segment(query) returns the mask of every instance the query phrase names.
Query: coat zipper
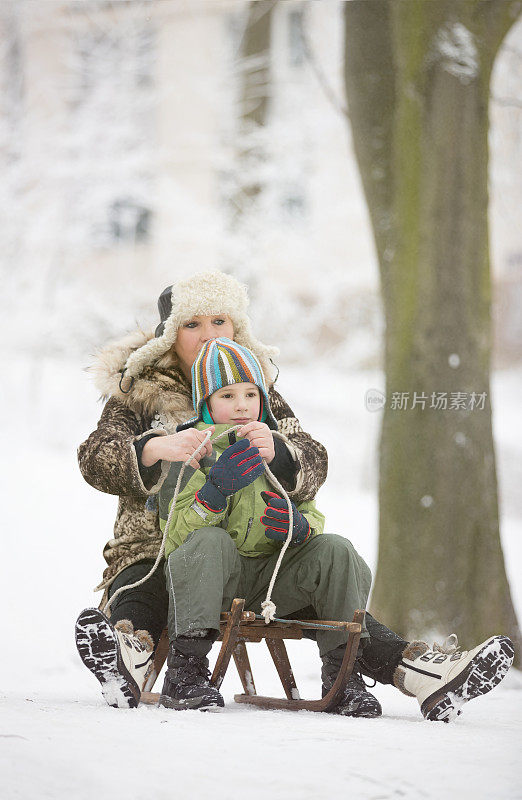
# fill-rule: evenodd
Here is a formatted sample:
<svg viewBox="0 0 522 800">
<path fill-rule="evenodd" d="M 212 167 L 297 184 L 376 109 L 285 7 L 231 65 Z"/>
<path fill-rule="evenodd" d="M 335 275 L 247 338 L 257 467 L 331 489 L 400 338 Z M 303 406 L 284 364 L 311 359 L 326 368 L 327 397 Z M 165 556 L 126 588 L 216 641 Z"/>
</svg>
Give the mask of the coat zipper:
<svg viewBox="0 0 522 800">
<path fill-rule="evenodd" d="M 245 543 L 248 538 L 252 524 L 253 524 L 253 518 L 250 518 L 248 521 L 246 532 L 244 539 L 239 546 L 242 547 Z"/>
</svg>

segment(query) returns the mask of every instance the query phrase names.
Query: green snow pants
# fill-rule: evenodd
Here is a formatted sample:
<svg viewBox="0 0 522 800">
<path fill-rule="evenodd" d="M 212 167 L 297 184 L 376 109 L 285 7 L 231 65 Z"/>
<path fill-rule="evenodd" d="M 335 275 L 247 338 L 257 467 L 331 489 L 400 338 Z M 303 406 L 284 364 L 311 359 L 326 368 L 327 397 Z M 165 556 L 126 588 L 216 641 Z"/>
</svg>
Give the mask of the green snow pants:
<svg viewBox="0 0 522 800">
<path fill-rule="evenodd" d="M 169 599 L 168 627 L 170 640 L 196 630 L 207 629 L 219 630 L 220 612 L 229 610 L 234 597 L 246 598 L 245 609 L 259 613 L 278 557 L 278 552 L 268 557 L 248 557 L 240 555 L 232 539 L 224 529 L 217 527 L 208 527 L 192 532 L 181 546 L 170 554 L 165 567 Z M 351 622 L 355 609 L 365 609 L 371 583 L 371 571 L 349 540 L 333 534 L 321 534 L 311 539 L 302 546 L 292 547 L 286 551 L 275 582 L 271 598 L 277 607 L 276 616 L 298 618 L 297 612 L 312 607 L 317 618 Z M 346 642 L 348 634 L 342 631 L 317 631 L 317 642 L 321 656 Z M 369 637 L 365 628 L 361 637 Z"/>
</svg>

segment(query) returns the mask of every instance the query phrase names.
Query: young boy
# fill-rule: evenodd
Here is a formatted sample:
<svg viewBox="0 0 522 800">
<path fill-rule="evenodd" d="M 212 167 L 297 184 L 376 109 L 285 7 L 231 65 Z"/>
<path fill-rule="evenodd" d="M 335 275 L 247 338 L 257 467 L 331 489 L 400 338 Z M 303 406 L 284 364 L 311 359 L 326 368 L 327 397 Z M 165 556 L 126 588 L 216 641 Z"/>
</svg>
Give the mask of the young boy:
<svg viewBox="0 0 522 800">
<path fill-rule="evenodd" d="M 266 476 L 261 453 L 269 463 L 278 426 L 271 413 L 265 381 L 258 359 L 248 349 L 226 338 L 211 339 L 202 349 L 192 368 L 193 403 L 197 416 L 177 429 L 194 426 L 200 431 L 214 425 L 216 435 L 237 424 L 254 433 L 259 449 L 244 437 L 236 441 L 233 433 L 214 442 L 212 456 L 202 459 L 198 469 L 186 468 L 169 527 L 165 550 L 167 583 L 169 591 L 169 632 L 170 644 L 167 672 L 159 704 L 175 709 L 223 707 L 223 696 L 209 682 L 207 655 L 219 632 L 220 611 L 229 610 L 233 597 L 246 597 L 246 608 L 259 613 L 280 551 L 289 531 L 288 504 L 273 489 Z M 366 606 L 371 580 L 370 569 L 346 538 L 323 533 L 324 519 L 312 500 L 293 507 L 292 542 L 284 557 L 272 593 L 278 616 L 288 616 L 311 606 L 319 618 L 351 620 L 355 610 Z M 323 692 L 330 688 L 340 666 L 346 640 L 345 632 L 319 631 L 316 637 L 323 663 Z M 367 692 L 361 679 L 353 675 L 337 713 L 371 717 L 382 714 L 378 700 Z M 174 464 L 160 492 L 160 524 L 164 531 L 181 465 Z"/>
<path fill-rule="evenodd" d="M 198 469 L 186 468 L 168 530 L 166 546 L 166 575 L 169 594 L 169 654 L 160 705 L 176 709 L 209 709 L 225 705 L 220 692 L 210 684 L 207 655 L 219 632 L 220 612 L 228 610 L 234 597 L 245 597 L 245 608 L 259 613 L 280 551 L 289 531 L 287 502 L 274 491 L 264 472 L 263 457 L 269 465 L 275 455 L 274 440 L 280 435 L 270 408 L 264 377 L 255 354 L 228 338 L 208 340 L 192 366 L 193 405 L 197 415 L 177 429 L 215 427 L 215 435 L 241 424 L 238 442 L 232 433 L 213 443 L 212 456 L 201 459 Z M 494 636 L 469 651 L 432 649 L 424 642 L 405 642 L 380 625 L 381 633 L 371 636 L 363 629 L 357 664 L 335 713 L 349 716 L 376 717 L 382 713 L 378 700 L 367 691 L 359 670 L 395 686 L 409 696 L 416 697 L 426 719 L 447 721 L 457 715 L 465 702 L 490 691 L 502 680 L 513 660 L 514 649 L 508 637 Z M 292 542 L 284 556 L 271 594 L 279 617 L 310 616 L 310 606 L 319 619 L 351 620 L 356 609 L 365 608 L 371 584 L 370 569 L 346 538 L 323 533 L 324 519 L 312 500 L 293 507 Z M 323 695 L 331 688 L 340 667 L 346 643 L 346 633 L 328 630 L 315 633 L 322 662 Z M 160 492 L 160 524 L 164 531 L 181 465 L 173 464 Z M 400 646 L 384 657 L 378 639 L 388 636 L 397 640 Z M 378 671 L 372 668 L 373 660 L 380 664 Z M 391 677 L 384 678 L 384 667 Z"/>
</svg>

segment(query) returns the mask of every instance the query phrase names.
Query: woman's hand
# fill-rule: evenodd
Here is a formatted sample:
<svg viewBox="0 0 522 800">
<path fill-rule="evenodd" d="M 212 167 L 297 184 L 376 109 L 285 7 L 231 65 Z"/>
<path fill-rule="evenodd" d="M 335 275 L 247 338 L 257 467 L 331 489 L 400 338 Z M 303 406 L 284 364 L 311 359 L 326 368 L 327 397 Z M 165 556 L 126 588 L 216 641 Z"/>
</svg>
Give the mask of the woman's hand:
<svg viewBox="0 0 522 800">
<path fill-rule="evenodd" d="M 275 451 L 272 433 L 268 426 L 264 423 L 257 421 L 253 421 L 245 425 L 236 432 L 237 438 L 247 438 L 253 446 L 257 447 L 262 458 L 270 465 L 275 456 Z"/>
<path fill-rule="evenodd" d="M 141 460 L 144 467 L 150 467 L 159 460 L 171 462 L 185 462 L 194 451 L 203 441 L 208 430 L 214 433 L 213 426 L 204 431 L 199 431 L 193 428 L 166 436 L 155 436 L 148 440 L 143 449 Z M 189 464 L 193 467 L 198 468 L 200 459 L 212 453 L 212 445 L 208 442 Z"/>
</svg>

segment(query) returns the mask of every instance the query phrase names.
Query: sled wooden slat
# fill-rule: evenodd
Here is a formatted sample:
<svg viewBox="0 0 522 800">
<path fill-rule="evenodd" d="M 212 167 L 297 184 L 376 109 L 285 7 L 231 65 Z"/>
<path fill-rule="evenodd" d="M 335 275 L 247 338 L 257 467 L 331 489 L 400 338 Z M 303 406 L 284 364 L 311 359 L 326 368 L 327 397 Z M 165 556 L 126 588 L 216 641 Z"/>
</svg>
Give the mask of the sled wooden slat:
<svg viewBox="0 0 522 800">
<path fill-rule="evenodd" d="M 145 684 L 144 690 L 141 693 L 140 701 L 146 704 L 157 704 L 160 695 L 151 691 L 168 655 L 169 642 L 167 629 L 163 629 L 154 656 L 153 672 Z"/>
<path fill-rule="evenodd" d="M 299 620 L 297 624 L 306 623 L 305 627 L 310 627 L 312 630 L 315 626 L 319 629 L 324 626 L 336 627 L 345 630 L 356 632 L 360 631 L 360 623 L 356 622 L 333 621 L 327 620 L 328 621 L 320 620 Z"/>
<path fill-rule="evenodd" d="M 245 641 L 250 642 L 260 642 L 267 637 L 267 630 L 270 629 L 269 638 L 278 639 L 293 639 L 298 640 L 303 638 L 303 630 L 297 625 L 283 625 L 279 626 L 279 623 L 272 623 L 268 626 L 264 623 L 260 626 L 253 626 L 249 624 L 242 625 L 239 629 L 238 637 Z"/>
<path fill-rule="evenodd" d="M 147 691 L 142 691 L 141 693 L 140 702 L 149 705 L 157 705 L 159 701 L 160 697 L 160 693 Z"/>
<path fill-rule="evenodd" d="M 243 611 L 240 618 L 239 623 L 241 625 L 248 624 L 252 624 L 255 620 L 255 613 L 251 611 Z M 231 615 L 232 611 L 230 612 L 225 612 L 221 613 L 220 618 L 220 624 L 228 621 Z"/>
<path fill-rule="evenodd" d="M 290 619 L 270 623 L 270 628 L 275 630 L 279 628 L 285 630 L 293 626 L 297 626 L 301 631 L 305 628 L 314 629 L 320 629 L 326 626 L 333 627 L 356 632 L 358 623 L 342 621 L 316 620 L 299 620 Z M 243 612 L 242 618 L 240 622 L 240 626 L 247 626 L 250 628 L 255 628 L 266 629 L 267 625 L 264 619 L 256 619 L 254 612 Z M 226 615 L 221 613 L 221 622 L 225 621 L 229 616 L 229 612 Z"/>
<path fill-rule="evenodd" d="M 244 641 L 240 640 L 236 644 L 233 654 L 235 664 L 244 689 L 245 694 L 250 695 L 255 695 L 256 691 L 249 659 L 247 649 Z"/>
<path fill-rule="evenodd" d="M 299 699 L 299 694 L 284 642 L 282 639 L 266 638 L 266 643 L 275 665 L 285 692 L 287 699 L 292 700 Z"/>
<path fill-rule="evenodd" d="M 162 633 L 159 641 L 157 646 L 154 658 L 154 669 L 157 677 L 160 672 L 166 659 L 168 654 L 169 644 L 168 632 L 165 628 Z"/>
<path fill-rule="evenodd" d="M 212 674 L 211 683 L 219 689 L 226 673 L 228 666 L 236 645 L 240 629 L 240 623 L 245 601 L 242 599 L 234 599 L 232 603 L 231 611 L 225 624 L 225 628 L 221 632 L 223 642 Z"/>
<path fill-rule="evenodd" d="M 231 611 L 221 614 L 219 639 L 222 643 L 212 676 L 212 683 L 220 688 L 232 657 L 233 657 L 245 693 L 235 695 L 234 700 L 239 703 L 245 703 L 268 709 L 331 711 L 340 701 L 352 672 L 357 653 L 365 611 L 356 610 L 352 622 L 313 620 L 273 622 L 267 625 L 264 620 L 255 619 L 255 613 L 244 610 L 244 600 L 237 598 L 233 601 Z M 331 689 L 324 697 L 318 700 L 301 700 L 283 639 L 302 639 L 304 630 L 320 630 L 324 625 L 347 630 L 348 640 L 339 672 Z M 286 698 L 276 698 L 257 695 L 246 647 L 247 642 L 259 642 L 265 639 L 282 684 Z M 168 651 L 168 639 L 164 630 L 155 655 L 155 674 L 159 675 Z M 153 704 L 158 702 L 160 695 L 150 691 L 156 678 L 152 677 L 146 687 L 149 691 L 142 691 L 141 702 Z M 300 622 L 307 622 L 306 626 L 301 626 Z"/>
</svg>

